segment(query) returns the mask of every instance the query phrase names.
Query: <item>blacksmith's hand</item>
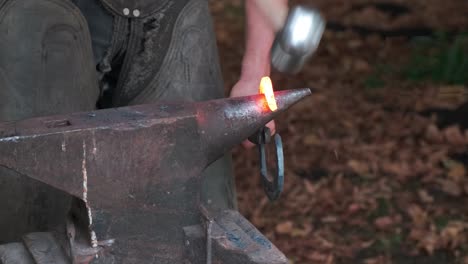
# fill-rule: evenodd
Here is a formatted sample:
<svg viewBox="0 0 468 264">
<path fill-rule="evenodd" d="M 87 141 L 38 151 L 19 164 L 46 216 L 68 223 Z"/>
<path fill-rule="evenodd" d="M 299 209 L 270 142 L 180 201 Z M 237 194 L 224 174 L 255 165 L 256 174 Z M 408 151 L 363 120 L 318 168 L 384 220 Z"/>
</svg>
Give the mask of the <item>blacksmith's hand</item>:
<svg viewBox="0 0 468 264">
<path fill-rule="evenodd" d="M 253 95 L 259 93 L 258 91 L 261 78 L 270 75 L 270 50 L 274 40 L 275 32 L 274 27 L 257 5 L 256 1 L 246 0 L 245 2 L 247 22 L 246 20 L 247 29 L 246 50 L 243 58 L 241 76 L 239 81 L 234 86 L 231 91 L 230 96 L 233 97 Z M 267 124 L 273 135 L 275 132 L 275 124 L 273 120 Z M 254 146 L 254 144 L 247 140 L 243 142 L 243 147 L 250 148 Z M 273 0 L 279 2 L 287 7 L 287 0 Z"/>
<path fill-rule="evenodd" d="M 258 94 L 258 91 L 261 77 L 254 79 L 242 79 L 238 81 L 232 89 L 230 95 L 232 97 L 237 97 Z M 275 132 L 275 121 L 271 121 L 266 125 L 270 130 L 273 136 Z M 248 140 L 246 140 L 241 144 L 246 148 L 250 148 L 256 145 L 254 144 Z"/>
</svg>

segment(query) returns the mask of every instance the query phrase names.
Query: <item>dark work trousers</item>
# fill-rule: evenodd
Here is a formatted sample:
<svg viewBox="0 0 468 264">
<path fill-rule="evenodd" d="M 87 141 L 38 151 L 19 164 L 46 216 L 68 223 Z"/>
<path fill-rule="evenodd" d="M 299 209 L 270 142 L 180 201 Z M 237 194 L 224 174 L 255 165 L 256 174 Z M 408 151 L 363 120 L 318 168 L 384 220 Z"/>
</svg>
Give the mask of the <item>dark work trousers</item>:
<svg viewBox="0 0 468 264">
<path fill-rule="evenodd" d="M 109 2 L 121 3 L 127 1 L 93 0 L 0 0 L 0 121 L 18 120 L 32 117 L 92 110 L 96 109 L 174 100 L 201 101 L 224 97 L 224 92 L 212 23 L 209 13 L 207 0 L 173 0 L 155 1 L 149 10 L 121 9 Z M 64 223 L 72 197 L 42 183 L 25 178 L 13 171 L 0 167 L 0 243 L 16 241 L 26 232 L 43 231 Z M 213 164 L 203 173 L 202 200 L 209 207 L 218 209 L 235 208 L 236 202 L 230 157 L 226 156 Z"/>
</svg>

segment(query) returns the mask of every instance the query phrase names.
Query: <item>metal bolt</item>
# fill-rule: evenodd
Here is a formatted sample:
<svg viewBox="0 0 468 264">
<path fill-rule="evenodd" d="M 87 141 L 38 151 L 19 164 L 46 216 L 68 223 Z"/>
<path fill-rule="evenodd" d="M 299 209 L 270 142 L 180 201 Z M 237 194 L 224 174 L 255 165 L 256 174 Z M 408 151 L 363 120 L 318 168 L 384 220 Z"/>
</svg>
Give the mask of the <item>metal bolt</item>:
<svg viewBox="0 0 468 264">
<path fill-rule="evenodd" d="M 123 14 L 126 16 L 128 16 L 130 13 L 130 9 L 128 8 L 124 8 L 123 10 Z"/>
<path fill-rule="evenodd" d="M 138 9 L 134 9 L 136 10 L 133 10 L 133 14 L 135 17 L 139 17 L 140 15 L 140 11 Z"/>
</svg>

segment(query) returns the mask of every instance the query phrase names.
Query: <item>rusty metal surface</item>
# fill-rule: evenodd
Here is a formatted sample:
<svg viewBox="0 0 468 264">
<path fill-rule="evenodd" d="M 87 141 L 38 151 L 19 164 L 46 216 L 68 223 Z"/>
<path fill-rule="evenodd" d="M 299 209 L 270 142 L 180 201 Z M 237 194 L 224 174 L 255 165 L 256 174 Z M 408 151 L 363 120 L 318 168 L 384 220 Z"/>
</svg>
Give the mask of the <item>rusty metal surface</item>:
<svg viewBox="0 0 468 264">
<path fill-rule="evenodd" d="M 34 264 L 32 257 L 25 247 L 22 243 L 11 243 L 4 245 L 0 245 L 0 263 L 3 264 L 15 264 L 19 263 L 24 264 Z"/>
<path fill-rule="evenodd" d="M 284 254 L 280 252 L 277 248 L 248 221 L 237 211 L 228 210 L 219 212 L 213 217 L 211 236 L 213 247 L 212 253 L 213 263 L 234 264 L 242 263 L 243 264 L 286 264 L 288 261 Z M 190 257 L 192 264 L 203 264 L 208 263 L 204 254 L 206 246 L 205 242 L 207 238 L 202 226 L 198 225 L 183 228 L 184 229 L 186 244 L 192 245 L 187 253 Z"/>
<path fill-rule="evenodd" d="M 52 263 L 57 264 L 68 264 L 70 261 L 65 255 L 63 251 L 51 233 L 39 232 L 41 233 L 32 233 L 25 235 L 23 239 L 25 246 L 29 249 L 29 253 L 31 254 L 34 259 L 35 263 L 40 264 L 48 264 Z"/>
<path fill-rule="evenodd" d="M 57 264 L 89 264 L 99 250 L 99 248 L 93 248 L 89 247 L 89 243 L 82 243 L 82 242 L 70 244 L 62 242 L 59 237 L 67 234 L 63 233 L 59 234 L 56 232 L 38 232 L 26 234 L 22 237 L 21 242 L 12 243 L 0 245 L 0 264 L 48 264 L 52 263 Z M 63 246 L 70 245 L 74 251 L 81 251 L 72 258 L 70 252 Z"/>
<path fill-rule="evenodd" d="M 310 94 L 309 88 L 278 92 L 276 96 L 279 109 L 274 112 L 269 111 L 263 95 L 216 100 L 200 103 L 176 103 L 144 105 L 50 117 L 38 118 L 0 124 L 0 166 L 8 168 L 28 177 L 38 180 L 71 194 L 79 199 L 78 211 L 89 234 L 87 238 L 91 246 L 107 245 L 96 263 L 106 258 L 112 258 L 117 263 L 161 263 L 182 263 L 185 258 L 185 248 L 183 227 L 199 224 L 201 220 L 199 209 L 200 174 L 205 167 L 299 100 Z"/>
</svg>

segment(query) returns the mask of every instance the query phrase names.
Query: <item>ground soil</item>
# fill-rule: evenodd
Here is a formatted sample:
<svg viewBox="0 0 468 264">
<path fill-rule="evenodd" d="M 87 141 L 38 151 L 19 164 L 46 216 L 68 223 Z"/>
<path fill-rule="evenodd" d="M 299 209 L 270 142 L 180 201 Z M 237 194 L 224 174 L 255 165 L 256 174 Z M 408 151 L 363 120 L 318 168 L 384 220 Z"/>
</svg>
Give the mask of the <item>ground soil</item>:
<svg viewBox="0 0 468 264">
<path fill-rule="evenodd" d="M 311 0 L 307 1 L 292 1 L 291 4 L 315 4 L 330 22 L 319 49 L 302 72 L 294 76 L 272 73 L 276 90 L 310 87 L 314 88 L 314 94 L 277 119 L 278 130 L 284 140 L 286 172 L 285 190 L 278 202 L 270 203 L 264 194 L 259 181 L 258 156 L 256 149 L 246 150 L 240 147 L 233 151 L 240 211 L 263 232 L 295 263 L 468 263 L 468 191 L 467 158 L 468 132 L 463 122 L 463 116 L 441 125 L 436 114 L 427 109 L 445 109 L 452 112 L 466 102 L 466 87 L 423 81 L 413 82 L 397 76 L 388 77 L 382 87 L 375 89 L 369 88 L 367 82 L 380 65 L 405 65 L 410 57 L 414 35 L 430 35 L 443 30 L 452 34 L 468 29 L 468 1 L 412 0 L 367 1 L 361 0 Z M 244 46 L 243 1 L 212 0 L 211 5 L 215 21 L 222 67 L 227 91 L 238 79 Z"/>
</svg>

